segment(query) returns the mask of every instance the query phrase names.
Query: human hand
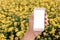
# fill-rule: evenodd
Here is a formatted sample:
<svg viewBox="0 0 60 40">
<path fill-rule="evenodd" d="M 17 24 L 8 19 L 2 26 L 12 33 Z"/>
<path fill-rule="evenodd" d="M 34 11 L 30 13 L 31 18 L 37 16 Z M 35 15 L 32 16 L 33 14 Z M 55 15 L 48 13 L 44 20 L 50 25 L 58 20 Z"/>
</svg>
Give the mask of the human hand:
<svg viewBox="0 0 60 40">
<path fill-rule="evenodd" d="M 27 31 L 25 36 L 23 36 L 25 37 L 21 39 L 24 40 L 35 40 L 33 39 L 41 33 L 42 32 L 38 31 L 34 31 L 33 28 L 34 18 L 34 14 L 32 13 L 29 20 L 29 27 Z M 45 14 L 45 20 L 44 21 L 46 27 L 48 24 L 48 20 L 46 12 Z"/>
<path fill-rule="evenodd" d="M 28 31 L 31 31 L 34 35 L 35 37 L 41 33 L 40 31 L 34 31 L 33 28 L 34 18 L 34 14 L 32 13 L 29 20 L 29 27 Z M 45 20 L 44 21 L 46 27 L 48 24 L 48 20 L 46 12 L 45 14 Z"/>
</svg>

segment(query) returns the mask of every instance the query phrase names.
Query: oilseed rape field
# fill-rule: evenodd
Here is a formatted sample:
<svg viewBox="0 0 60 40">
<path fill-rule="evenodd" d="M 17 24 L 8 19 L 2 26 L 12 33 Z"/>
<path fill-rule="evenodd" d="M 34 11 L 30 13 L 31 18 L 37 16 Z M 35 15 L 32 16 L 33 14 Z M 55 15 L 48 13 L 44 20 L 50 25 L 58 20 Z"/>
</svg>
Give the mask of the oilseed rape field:
<svg viewBox="0 0 60 40">
<path fill-rule="evenodd" d="M 37 40 L 60 40 L 60 0 L 0 0 L 0 40 L 21 40 L 22 36 L 23 37 L 27 30 L 29 26 L 29 18 L 31 15 L 31 14 L 33 11 L 35 7 L 45 7 L 46 9 L 46 10 L 48 17 L 48 24 L 45 28 L 45 30 L 41 33 L 42 34 L 38 36 L 34 39 Z"/>
</svg>

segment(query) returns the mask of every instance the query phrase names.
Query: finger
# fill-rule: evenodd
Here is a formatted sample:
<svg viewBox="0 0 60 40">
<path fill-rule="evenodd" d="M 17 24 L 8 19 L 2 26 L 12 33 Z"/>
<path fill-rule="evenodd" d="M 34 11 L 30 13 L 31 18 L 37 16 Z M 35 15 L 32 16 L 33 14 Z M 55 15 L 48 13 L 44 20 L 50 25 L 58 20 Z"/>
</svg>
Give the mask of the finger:
<svg viewBox="0 0 60 40">
<path fill-rule="evenodd" d="M 32 11 L 30 18 L 29 19 L 29 29 L 32 29 L 33 23 L 34 16 Z"/>
<path fill-rule="evenodd" d="M 32 35 L 37 36 L 41 34 L 41 32 L 40 31 L 36 31 L 32 33 L 34 34 Z"/>
<path fill-rule="evenodd" d="M 33 20 L 34 16 L 32 11 L 30 18 L 29 19 L 29 20 Z"/>
<path fill-rule="evenodd" d="M 44 17 L 45 20 L 44 21 L 46 27 L 48 24 L 48 17 L 46 13 L 45 14 L 45 19 Z"/>
<path fill-rule="evenodd" d="M 48 25 L 48 21 L 46 19 L 44 23 L 45 23 L 45 27 L 46 26 Z"/>
</svg>

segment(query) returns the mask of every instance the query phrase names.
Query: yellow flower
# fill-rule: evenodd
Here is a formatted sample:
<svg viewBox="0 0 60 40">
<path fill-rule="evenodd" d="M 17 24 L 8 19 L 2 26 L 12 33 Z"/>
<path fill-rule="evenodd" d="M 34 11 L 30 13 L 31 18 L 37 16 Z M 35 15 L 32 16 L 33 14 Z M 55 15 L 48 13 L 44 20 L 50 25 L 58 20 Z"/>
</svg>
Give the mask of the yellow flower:
<svg viewBox="0 0 60 40">
<path fill-rule="evenodd" d="M 15 37 L 15 40 L 18 40 L 18 37 Z"/>
<path fill-rule="evenodd" d="M 46 4 L 42 3 L 39 5 L 43 6 Z"/>
<path fill-rule="evenodd" d="M 47 5 L 47 9 L 50 9 L 50 6 Z"/>
<path fill-rule="evenodd" d="M 7 32 L 7 28 L 6 27 L 3 31 L 3 32 Z"/>
<path fill-rule="evenodd" d="M 10 2 L 14 2 L 14 0 L 7 0 Z"/>
<path fill-rule="evenodd" d="M 22 11 L 23 7 L 21 5 L 20 7 L 20 11 Z"/>
<path fill-rule="evenodd" d="M 32 6 L 26 6 L 23 8 L 25 8 L 25 12 L 26 11 L 29 9 L 27 8 Z"/>
<path fill-rule="evenodd" d="M 55 36 L 58 40 L 59 36 L 59 35 L 55 35 Z"/>
<path fill-rule="evenodd" d="M 5 38 L 1 38 L 1 40 L 7 40 Z"/>
<path fill-rule="evenodd" d="M 13 35 L 11 35 L 10 38 L 15 36 Z"/>
<path fill-rule="evenodd" d="M 10 40 L 13 40 L 14 39 L 14 35 L 10 35 L 12 36 L 9 36 Z"/>
<path fill-rule="evenodd" d="M 24 30 L 24 26 L 25 28 L 24 24 L 21 24 L 21 30 Z"/>
<path fill-rule="evenodd" d="M 12 27 L 11 26 L 8 30 L 8 32 L 10 32 L 15 28 Z"/>
<path fill-rule="evenodd" d="M 52 25 L 57 26 L 57 25 L 53 19 L 51 22 Z"/>
<path fill-rule="evenodd" d="M 52 19 L 57 22 L 57 18 Z"/>
<path fill-rule="evenodd" d="M 10 20 L 15 21 L 14 17 L 13 19 Z"/>
<path fill-rule="evenodd" d="M 56 30 L 53 26 L 52 31 L 48 32 L 51 34 L 54 34 Z"/>
<path fill-rule="evenodd" d="M 51 40 L 51 38 L 48 38 L 48 40 Z"/>
<path fill-rule="evenodd" d="M 60 24 L 57 24 L 58 28 L 60 28 Z"/>
<path fill-rule="evenodd" d="M 7 26 L 6 25 L 2 25 L 2 29 L 6 29 Z"/>
<path fill-rule="evenodd" d="M 16 33 L 18 30 L 18 28 L 16 28 L 15 31 Z"/>
<path fill-rule="evenodd" d="M 22 38 L 24 32 L 22 31 L 20 31 L 16 33 L 16 37 L 17 36 L 21 38 Z"/>
<path fill-rule="evenodd" d="M 15 10 L 18 10 L 20 8 L 16 7 Z"/>
<path fill-rule="evenodd" d="M 40 36 L 37 36 L 37 38 L 40 38 Z"/>
<path fill-rule="evenodd" d="M 6 21 L 7 24 L 10 24 L 12 22 L 10 21 Z"/>
<path fill-rule="evenodd" d="M 59 34 L 60 36 L 60 31 Z"/>
<path fill-rule="evenodd" d="M 21 2 L 21 5 L 26 5 L 27 3 L 27 1 L 25 0 Z"/>
<path fill-rule="evenodd" d="M 47 35 L 46 32 L 43 32 L 43 35 L 46 36 Z"/>
<path fill-rule="evenodd" d="M 47 38 L 44 38 L 44 40 L 47 40 Z"/>
<path fill-rule="evenodd" d="M 26 23 L 26 26 L 28 26 L 28 23 Z"/>
<path fill-rule="evenodd" d="M 6 23 L 6 20 L 5 19 L 0 21 L 3 23 Z"/>
<path fill-rule="evenodd" d="M 11 19 L 11 17 L 7 17 L 7 20 Z"/>
<path fill-rule="evenodd" d="M 19 22 L 14 22 L 14 26 L 16 27 L 18 23 Z"/>
<path fill-rule="evenodd" d="M 53 8 L 51 8 L 51 11 L 55 11 L 55 9 Z"/>
<path fill-rule="evenodd" d="M 6 37 L 2 34 L 0 34 L 0 38 L 4 38 Z"/>
</svg>

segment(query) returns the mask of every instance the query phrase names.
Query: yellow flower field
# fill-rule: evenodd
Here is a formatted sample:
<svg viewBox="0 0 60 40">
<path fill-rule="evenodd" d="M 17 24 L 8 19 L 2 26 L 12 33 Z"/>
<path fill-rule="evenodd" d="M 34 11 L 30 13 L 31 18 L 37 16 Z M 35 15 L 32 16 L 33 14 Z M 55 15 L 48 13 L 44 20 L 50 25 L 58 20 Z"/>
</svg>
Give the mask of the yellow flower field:
<svg viewBox="0 0 60 40">
<path fill-rule="evenodd" d="M 45 7 L 46 9 L 47 15 L 48 13 L 48 17 L 49 21 L 48 19 L 49 24 L 50 25 L 46 26 L 45 30 L 41 33 L 42 34 L 38 36 L 34 39 L 37 40 L 59 40 L 60 38 L 60 0 L 0 0 L 0 40 L 8 40 L 6 39 L 13 40 L 18 40 L 23 37 L 26 32 L 26 30 L 27 30 L 29 26 L 28 25 L 30 15 L 31 17 L 31 13 L 32 13 L 34 8 L 37 7 Z"/>
</svg>

